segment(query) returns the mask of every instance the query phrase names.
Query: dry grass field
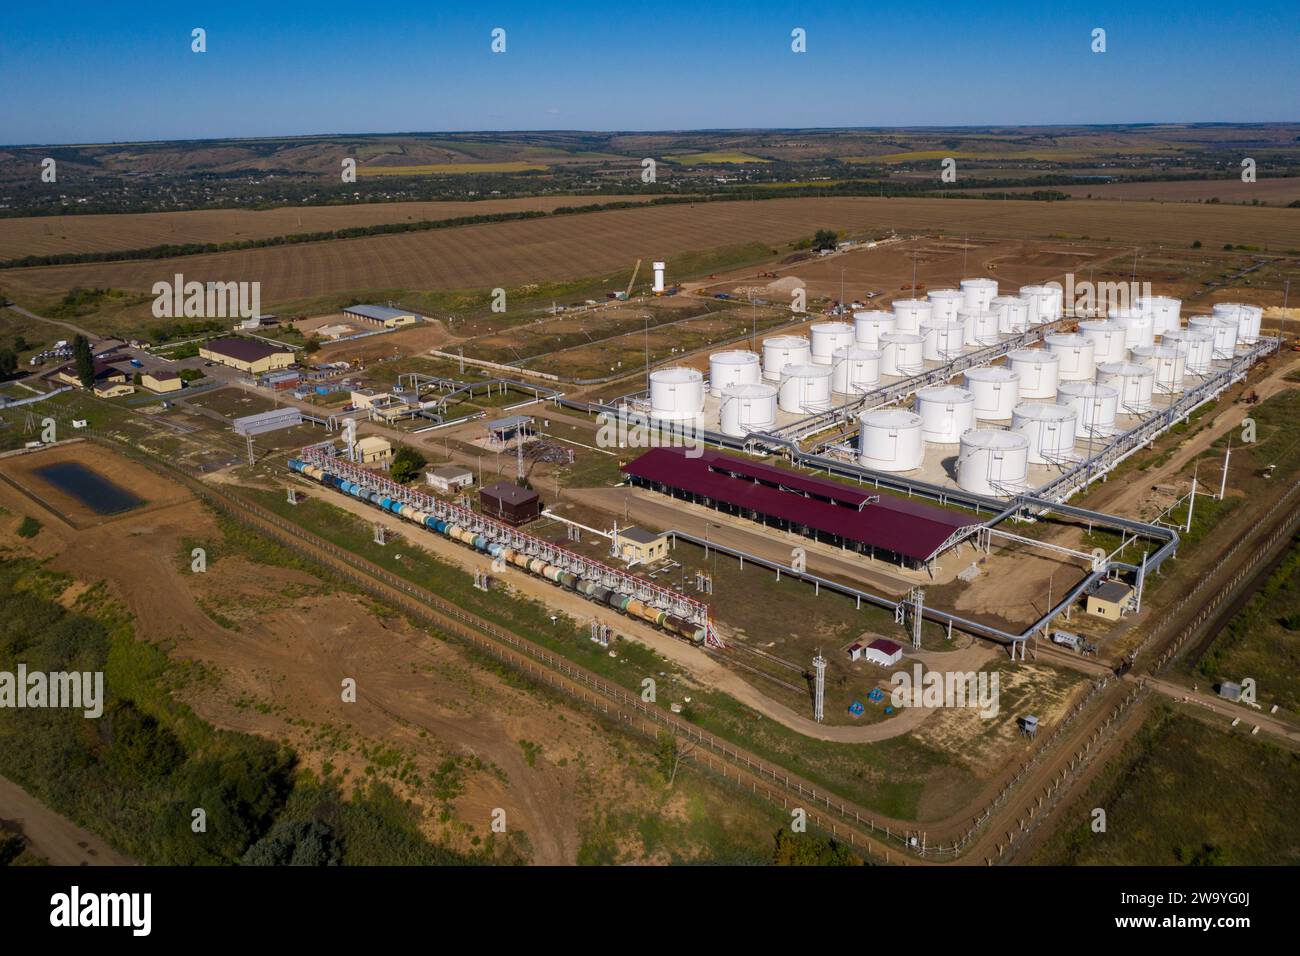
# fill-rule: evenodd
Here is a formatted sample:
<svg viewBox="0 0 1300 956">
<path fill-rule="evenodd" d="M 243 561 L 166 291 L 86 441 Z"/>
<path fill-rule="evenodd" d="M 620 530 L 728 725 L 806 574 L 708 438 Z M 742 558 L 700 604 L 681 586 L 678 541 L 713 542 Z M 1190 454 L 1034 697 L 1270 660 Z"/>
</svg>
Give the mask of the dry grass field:
<svg viewBox="0 0 1300 956">
<path fill-rule="evenodd" d="M 234 209 L 111 215 L 86 215 L 0 219 L 0 259 L 12 259 L 30 255 L 116 251 L 168 244 L 231 242 L 347 228 L 527 211 L 549 211 L 557 207 L 616 201 L 640 201 L 654 197 L 598 195 L 574 195 L 457 202 L 407 202 L 274 208 L 260 211 Z"/>
<path fill-rule="evenodd" d="M 177 272 L 200 281 L 261 281 L 263 305 L 358 289 L 474 289 L 593 276 L 626 269 L 636 257 L 665 256 L 671 261 L 674 254 L 757 240 L 776 244 L 811 235 L 818 228 L 831 227 L 849 232 L 882 234 L 892 230 L 943 231 L 952 236 L 1063 237 L 1187 246 L 1199 239 L 1209 249 L 1228 243 L 1275 249 L 1300 246 L 1300 219 L 1293 210 L 1222 205 L 1171 204 L 1159 206 L 1119 202 L 1043 202 L 917 199 L 817 198 L 668 206 L 614 211 L 550 220 L 507 222 L 436 231 L 158 260 L 6 270 L 0 282 L 13 297 L 47 301 L 73 287 L 108 287 L 143 292 Z"/>
<path fill-rule="evenodd" d="M 1089 198 L 1103 200 L 1145 200 L 1198 202 L 1216 198 L 1225 203 L 1249 203 L 1254 200 L 1273 205 L 1284 205 L 1300 199 L 1300 177 L 1279 177 L 1258 180 L 1253 183 L 1245 183 L 1238 178 L 1228 179 L 1151 182 L 1103 183 L 1081 186 L 1017 187 L 1006 191 L 1013 195 L 1045 188 L 1065 193 L 1075 198 Z"/>
</svg>

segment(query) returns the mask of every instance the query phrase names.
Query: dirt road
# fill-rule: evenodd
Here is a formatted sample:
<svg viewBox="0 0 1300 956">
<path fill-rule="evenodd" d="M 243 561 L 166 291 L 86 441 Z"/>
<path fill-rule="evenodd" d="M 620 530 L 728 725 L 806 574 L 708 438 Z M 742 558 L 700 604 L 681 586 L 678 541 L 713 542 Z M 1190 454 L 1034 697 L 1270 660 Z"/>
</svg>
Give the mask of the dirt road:
<svg viewBox="0 0 1300 956">
<path fill-rule="evenodd" d="M 122 865 L 135 865 L 136 861 L 112 848 L 101 838 L 91 833 L 49 808 L 16 784 L 0 776 L 0 820 L 11 821 L 17 825 L 28 842 L 29 851 L 57 866 Z"/>
</svg>

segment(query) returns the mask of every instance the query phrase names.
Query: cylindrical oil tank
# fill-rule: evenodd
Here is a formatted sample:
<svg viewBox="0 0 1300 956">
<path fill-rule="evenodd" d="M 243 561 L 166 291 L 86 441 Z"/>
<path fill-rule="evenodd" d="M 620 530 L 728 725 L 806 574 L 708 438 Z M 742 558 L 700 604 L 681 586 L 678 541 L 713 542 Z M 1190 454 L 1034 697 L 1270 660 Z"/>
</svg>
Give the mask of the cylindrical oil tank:
<svg viewBox="0 0 1300 956">
<path fill-rule="evenodd" d="M 803 336 L 781 335 L 763 340 L 763 378 L 779 382 L 782 369 L 788 364 L 809 364 L 811 360 L 811 349 L 809 340 Z"/>
<path fill-rule="evenodd" d="M 719 412 L 719 424 L 721 432 L 732 437 L 743 437 L 753 431 L 764 431 L 773 427 L 776 421 L 777 398 L 778 388 L 764 383 L 732 385 L 724 389 Z"/>
<path fill-rule="evenodd" d="M 655 370 L 650 373 L 650 388 L 651 416 L 662 420 L 677 421 L 694 419 L 702 412 L 704 403 L 704 386 L 702 373 L 696 369 L 678 366 Z"/>
<path fill-rule="evenodd" d="M 854 326 L 844 322 L 821 322 L 810 325 L 811 344 L 810 349 L 812 362 L 816 364 L 830 365 L 836 349 L 847 347 L 854 344 L 855 338 Z"/>
<path fill-rule="evenodd" d="M 957 444 L 963 433 L 974 427 L 975 418 L 974 395 L 968 390 L 954 386 L 942 385 L 923 388 L 915 393 L 914 411 L 922 420 L 922 441 L 938 444 Z"/>
<path fill-rule="evenodd" d="M 952 320 L 956 319 L 957 310 L 963 303 L 964 298 L 962 292 L 956 289 L 937 289 L 929 291 L 927 299 L 931 304 L 933 309 L 932 318 L 937 319 Z"/>
<path fill-rule="evenodd" d="M 1045 287 L 1048 291 L 1048 308 L 1049 320 L 1058 320 L 1064 317 L 1064 290 L 1059 284 L 1054 283 L 1048 283 Z"/>
<path fill-rule="evenodd" d="M 831 367 L 822 365 L 805 364 L 801 365 L 787 365 L 782 372 L 778 400 L 780 408 L 787 412 L 799 414 L 825 410 L 831 403 Z"/>
<path fill-rule="evenodd" d="M 958 316 L 964 327 L 965 344 L 973 346 L 984 346 L 996 344 L 999 339 L 999 314 L 991 309 L 975 310 L 964 307 L 958 310 Z"/>
<path fill-rule="evenodd" d="M 1235 353 L 1239 329 L 1239 325 L 1235 317 L 1221 314 L 1216 316 L 1194 316 L 1189 319 L 1188 328 L 1208 332 L 1213 336 L 1213 358 L 1218 359 L 1231 359 Z"/>
<path fill-rule="evenodd" d="M 1145 365 L 1152 369 L 1154 376 L 1153 388 L 1155 392 L 1166 394 L 1180 394 L 1184 391 L 1185 357 L 1175 344 L 1138 347 L 1132 351 L 1134 363 Z"/>
<path fill-rule="evenodd" d="M 899 376 L 908 376 L 918 374 L 924 369 L 923 352 L 923 338 L 918 334 L 901 332 L 883 333 L 880 338 L 882 351 L 881 374 Z"/>
<path fill-rule="evenodd" d="M 1180 328 L 1181 324 L 1181 300 L 1165 296 L 1138 297 L 1134 302 L 1134 306 L 1139 310 L 1152 318 L 1154 334 L 1158 336 L 1164 335 L 1167 331 Z"/>
<path fill-rule="evenodd" d="M 1060 361 L 1059 357 L 1048 349 L 1018 349 L 1007 354 L 1007 362 L 1010 368 L 1020 376 L 1020 398 L 1052 398 L 1055 394 L 1058 386 Z"/>
<path fill-rule="evenodd" d="M 1118 409 L 1119 391 L 1112 386 L 1090 382 L 1070 381 L 1061 383 L 1057 396 L 1057 404 L 1072 408 L 1076 413 L 1079 430 L 1085 433 L 1098 434 L 1113 430 Z"/>
<path fill-rule="evenodd" d="M 1079 322 L 1079 334 L 1094 342 L 1094 360 L 1096 364 L 1123 362 L 1127 357 L 1127 332 L 1122 324 L 1106 320 L 1095 319 Z"/>
<path fill-rule="evenodd" d="M 957 468 L 958 486 L 967 492 L 989 496 L 1008 497 L 1024 490 L 1027 477 L 1029 438 L 1022 433 L 1000 429 L 970 429 L 961 436 Z"/>
<path fill-rule="evenodd" d="M 761 369 L 760 358 L 757 353 L 746 350 L 728 350 L 711 354 L 709 358 L 709 393 L 715 397 L 721 397 L 725 388 L 731 385 L 758 383 L 761 379 Z"/>
<path fill-rule="evenodd" d="M 1019 296 L 1028 302 L 1028 321 L 1030 325 L 1036 325 L 1051 321 L 1054 298 L 1051 288 L 1043 285 L 1020 286 Z"/>
<path fill-rule="evenodd" d="M 922 323 L 920 334 L 923 341 L 922 356 L 924 360 L 946 362 L 962 354 L 965 337 L 964 324 L 959 320 L 946 320 L 935 318 Z"/>
<path fill-rule="evenodd" d="M 965 387 L 974 395 L 974 411 L 977 419 L 989 421 L 1010 421 L 1014 407 L 1019 403 L 1019 374 L 1005 366 L 986 366 L 968 370 L 965 374 Z"/>
<path fill-rule="evenodd" d="M 1095 346 L 1092 340 L 1080 334 L 1052 334 L 1045 337 L 1047 348 L 1059 357 L 1059 381 L 1091 381 L 1095 374 Z"/>
<path fill-rule="evenodd" d="M 931 302 L 919 299 L 896 300 L 892 305 L 895 322 L 893 331 L 914 334 L 919 332 L 921 323 L 933 317 L 935 308 Z"/>
<path fill-rule="evenodd" d="M 864 467 L 880 471 L 899 472 L 915 469 L 921 465 L 923 458 L 922 420 L 918 415 L 903 409 L 876 409 L 859 415 L 859 461 Z"/>
<path fill-rule="evenodd" d="M 1152 345 L 1154 341 L 1154 327 L 1152 317 L 1136 309 L 1116 309 L 1109 313 L 1110 320 L 1123 326 L 1125 330 L 1125 345 L 1130 350 L 1139 347 Z"/>
<path fill-rule="evenodd" d="M 1073 408 L 1057 404 L 1037 403 L 1023 403 L 1013 411 L 1012 429 L 1029 438 L 1028 459 L 1033 464 L 1046 464 L 1059 461 L 1073 451 L 1076 442 L 1077 414 Z"/>
<path fill-rule="evenodd" d="M 1019 296 L 1001 295 L 992 299 L 991 308 L 998 316 L 998 331 L 1003 334 L 1014 334 L 1026 331 L 1029 325 L 1029 310 L 1030 306 L 1029 301 Z"/>
<path fill-rule="evenodd" d="M 1150 410 L 1154 386 L 1154 372 L 1146 366 L 1130 362 L 1104 364 L 1098 367 L 1098 383 L 1112 386 L 1119 391 L 1119 411 L 1128 414 L 1138 414 Z"/>
<path fill-rule="evenodd" d="M 963 279 L 959 283 L 965 307 L 973 311 L 983 312 L 990 309 L 992 301 L 998 294 L 998 284 L 996 280 L 985 278 L 969 278 Z"/>
<path fill-rule="evenodd" d="M 872 310 L 854 312 L 855 343 L 869 348 L 879 348 L 879 337 L 882 333 L 896 330 L 896 317 L 892 312 Z"/>
<path fill-rule="evenodd" d="M 1225 318 L 1234 322 L 1238 328 L 1237 341 L 1243 344 L 1253 344 L 1258 340 L 1262 318 L 1262 311 L 1259 307 L 1236 303 L 1218 303 L 1212 306 L 1212 316 Z"/>
<path fill-rule="evenodd" d="M 839 349 L 834 353 L 832 367 L 832 391 L 843 394 L 858 394 L 879 384 L 881 371 L 882 352 L 876 348 L 869 348 L 856 345 Z"/>
<path fill-rule="evenodd" d="M 1174 329 L 1166 332 L 1162 337 L 1161 344 L 1179 348 L 1185 355 L 1185 370 L 1188 374 L 1201 375 L 1208 374 L 1212 368 L 1214 336 L 1211 332 L 1199 329 Z"/>
</svg>

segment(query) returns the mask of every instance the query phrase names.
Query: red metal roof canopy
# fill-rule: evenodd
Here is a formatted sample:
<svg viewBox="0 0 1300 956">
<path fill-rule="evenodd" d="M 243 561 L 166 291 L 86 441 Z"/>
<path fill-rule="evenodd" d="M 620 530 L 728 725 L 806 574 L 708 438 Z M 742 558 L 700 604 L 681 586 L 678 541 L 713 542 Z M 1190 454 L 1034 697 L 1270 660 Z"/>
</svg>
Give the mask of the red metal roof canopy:
<svg viewBox="0 0 1300 956">
<path fill-rule="evenodd" d="M 981 524 L 971 516 L 881 492 L 861 490 L 830 480 L 809 476 L 715 452 L 696 453 L 692 458 L 681 448 L 655 448 L 621 468 L 627 474 L 797 524 L 921 561 L 930 559 L 957 532 Z"/>
</svg>

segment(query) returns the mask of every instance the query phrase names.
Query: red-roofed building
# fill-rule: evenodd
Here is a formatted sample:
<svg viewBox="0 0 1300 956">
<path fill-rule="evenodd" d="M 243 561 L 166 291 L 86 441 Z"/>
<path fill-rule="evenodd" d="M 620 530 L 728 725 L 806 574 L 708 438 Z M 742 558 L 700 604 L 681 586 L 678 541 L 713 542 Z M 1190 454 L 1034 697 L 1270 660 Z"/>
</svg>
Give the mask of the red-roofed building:
<svg viewBox="0 0 1300 956">
<path fill-rule="evenodd" d="M 622 468 L 632 483 L 838 546 L 917 568 L 977 530 L 983 523 L 973 515 L 807 475 L 717 452 L 705 452 L 691 457 L 681 448 L 654 448 Z"/>
<path fill-rule="evenodd" d="M 873 641 L 862 650 L 861 659 L 883 666 L 891 666 L 897 663 L 902 657 L 902 646 L 890 640 L 881 638 Z"/>
</svg>

